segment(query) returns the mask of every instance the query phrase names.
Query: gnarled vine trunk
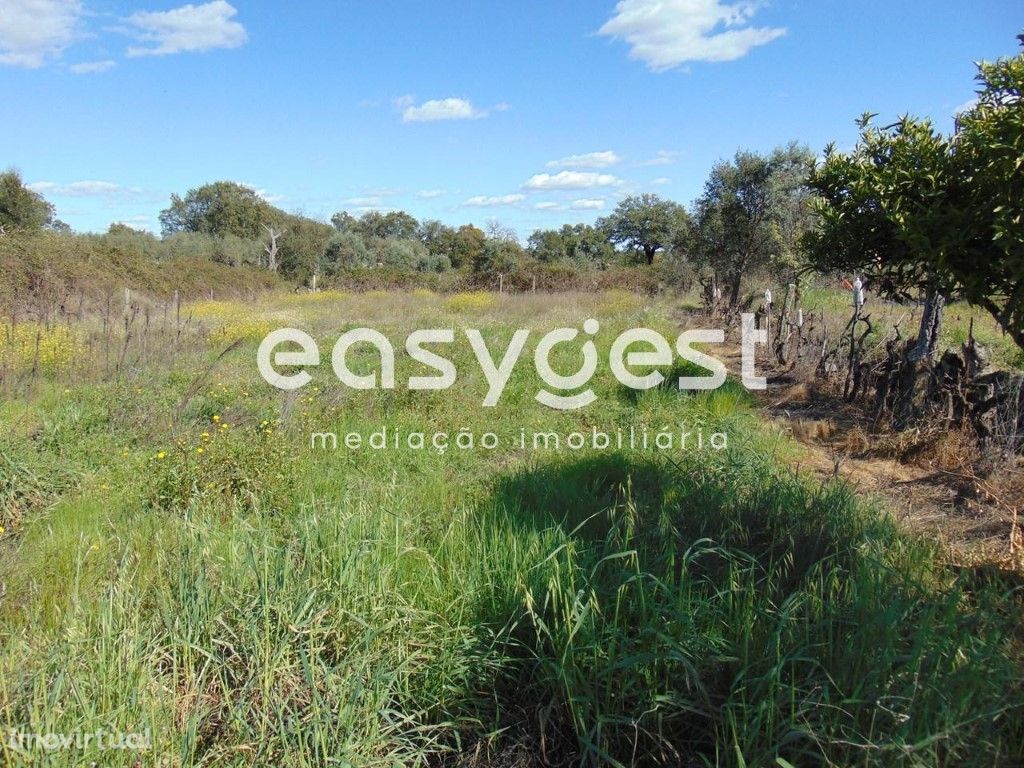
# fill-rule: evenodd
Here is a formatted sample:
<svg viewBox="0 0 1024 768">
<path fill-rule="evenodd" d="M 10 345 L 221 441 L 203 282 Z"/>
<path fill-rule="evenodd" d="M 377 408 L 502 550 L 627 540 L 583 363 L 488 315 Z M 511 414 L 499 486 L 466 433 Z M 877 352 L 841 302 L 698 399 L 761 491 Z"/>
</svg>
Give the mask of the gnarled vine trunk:
<svg viewBox="0 0 1024 768">
<path fill-rule="evenodd" d="M 912 362 L 924 360 L 931 360 L 934 356 L 941 331 L 942 317 L 946 302 L 946 297 L 937 291 L 929 290 L 926 298 L 919 333 L 916 341 L 907 358 Z"/>
</svg>

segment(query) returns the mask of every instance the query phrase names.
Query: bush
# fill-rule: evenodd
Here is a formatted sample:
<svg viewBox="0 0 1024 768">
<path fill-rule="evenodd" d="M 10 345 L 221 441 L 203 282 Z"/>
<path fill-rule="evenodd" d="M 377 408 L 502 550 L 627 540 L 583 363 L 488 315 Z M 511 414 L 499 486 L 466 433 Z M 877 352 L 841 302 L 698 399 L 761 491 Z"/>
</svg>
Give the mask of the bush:
<svg viewBox="0 0 1024 768">
<path fill-rule="evenodd" d="M 250 429 L 231 426 L 215 414 L 201 433 L 179 439 L 173 448 L 159 450 L 150 457 L 149 501 L 154 507 L 173 512 L 184 512 L 215 499 L 228 504 L 231 509 L 279 512 L 287 502 L 291 475 L 285 443 L 276 437 L 275 425 L 266 420 Z"/>
<path fill-rule="evenodd" d="M 241 295 L 283 286 L 279 277 L 250 266 L 230 267 L 213 259 L 239 260 L 254 244 L 234 239 L 218 243 L 216 238 L 204 235 L 182 234 L 160 241 L 149 235 L 124 228 L 101 235 L 76 235 L 47 232 L 8 234 L 0 238 L 0 314 L 16 314 L 27 309 L 42 315 L 74 311 L 82 301 L 104 304 L 108 301 L 120 301 L 125 287 L 155 297 L 169 298 L 176 290 L 183 300 L 205 296 L 212 290 L 221 296 Z"/>
<path fill-rule="evenodd" d="M 328 241 L 324 249 L 323 260 L 324 272 L 328 275 L 334 275 L 343 270 L 355 268 L 365 268 L 373 266 L 374 260 L 362 237 L 352 231 L 344 231 L 333 235 Z"/>
</svg>

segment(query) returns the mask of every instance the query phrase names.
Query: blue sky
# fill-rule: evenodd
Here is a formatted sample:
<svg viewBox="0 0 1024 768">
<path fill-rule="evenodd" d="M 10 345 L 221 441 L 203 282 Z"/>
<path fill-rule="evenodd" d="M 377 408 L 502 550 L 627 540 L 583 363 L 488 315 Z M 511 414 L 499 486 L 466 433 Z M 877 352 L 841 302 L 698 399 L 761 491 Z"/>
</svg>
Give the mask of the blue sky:
<svg viewBox="0 0 1024 768">
<path fill-rule="evenodd" d="M 12 166 L 58 207 L 58 215 L 78 230 L 104 230 L 113 220 L 157 230 L 157 214 L 172 194 L 220 178 L 246 183 L 286 210 L 327 218 L 336 210 L 397 209 L 455 224 L 498 219 L 525 237 L 535 228 L 596 219 L 627 194 L 649 191 L 687 203 L 699 195 L 711 164 L 743 147 L 762 151 L 796 138 L 819 150 L 830 141 L 852 146 L 855 117 L 867 109 L 889 118 L 904 112 L 931 117 L 948 131 L 953 113 L 973 97 L 974 61 L 1017 52 L 1016 35 L 1024 30 L 1024 5 L 1006 0 L 905 0 L 733 2 L 729 0 L 554 0 L 511 3 L 430 0 L 286 3 L 245 0 L 116 2 L 112 0 L 0 0 L 0 166 Z"/>
</svg>

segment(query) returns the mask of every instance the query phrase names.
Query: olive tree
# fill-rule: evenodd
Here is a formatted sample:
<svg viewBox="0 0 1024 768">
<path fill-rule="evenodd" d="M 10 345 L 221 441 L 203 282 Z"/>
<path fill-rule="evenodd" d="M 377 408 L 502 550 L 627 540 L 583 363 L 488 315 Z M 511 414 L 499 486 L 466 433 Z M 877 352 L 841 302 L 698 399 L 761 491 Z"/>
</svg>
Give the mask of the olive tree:
<svg viewBox="0 0 1024 768">
<path fill-rule="evenodd" d="M 767 156 L 747 151 L 738 151 L 732 160 L 716 164 L 695 207 L 696 223 L 691 245 L 693 258 L 700 264 L 713 270 L 718 281 L 727 288 L 730 306 L 735 307 L 739 302 L 743 278 L 754 271 L 770 269 L 795 269 L 798 261 L 798 243 L 810 220 L 806 179 L 814 158 L 809 150 L 796 143 L 777 149 Z"/>
</svg>

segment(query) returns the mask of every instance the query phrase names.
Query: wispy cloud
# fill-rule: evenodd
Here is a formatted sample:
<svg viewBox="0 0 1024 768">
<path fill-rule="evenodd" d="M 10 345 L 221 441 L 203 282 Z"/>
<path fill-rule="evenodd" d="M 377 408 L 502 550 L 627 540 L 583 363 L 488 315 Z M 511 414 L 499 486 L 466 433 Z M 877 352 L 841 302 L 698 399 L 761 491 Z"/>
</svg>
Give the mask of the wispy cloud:
<svg viewBox="0 0 1024 768">
<path fill-rule="evenodd" d="M 429 189 L 427 190 L 421 190 L 416 193 L 417 198 L 426 200 L 439 198 L 447 194 L 447 190 L 441 189 Z"/>
<path fill-rule="evenodd" d="M 953 111 L 954 116 L 959 116 L 959 115 L 970 111 L 976 107 L 979 101 L 977 95 L 957 107 Z"/>
<path fill-rule="evenodd" d="M 525 196 L 521 194 L 511 194 L 502 196 L 479 196 L 471 197 L 462 204 L 466 207 L 498 207 L 514 205 L 524 200 Z"/>
<path fill-rule="evenodd" d="M 156 231 L 156 223 L 152 217 L 144 215 L 137 215 L 119 219 L 114 223 L 145 231 Z"/>
<path fill-rule="evenodd" d="M 59 58 L 63 51 L 74 40 L 82 8 L 80 0 L 4 0 L 0 6 L 0 65 L 34 68 L 42 67 L 47 61 Z"/>
<path fill-rule="evenodd" d="M 472 120 L 485 118 L 489 114 L 487 110 L 480 109 L 474 106 L 471 101 L 461 98 L 450 98 L 435 100 L 429 100 L 418 106 L 409 101 L 409 97 L 403 97 L 395 102 L 403 110 L 402 115 L 403 122 L 429 122 L 449 120 Z"/>
<path fill-rule="evenodd" d="M 575 211 L 583 211 L 600 210 L 605 207 L 605 199 L 581 199 L 573 202 L 570 208 Z"/>
<path fill-rule="evenodd" d="M 248 36 L 243 25 L 232 18 L 238 13 L 232 5 L 224 0 L 214 0 L 208 3 L 197 5 L 188 4 L 168 11 L 145 11 L 135 13 L 123 20 L 128 26 L 127 31 L 142 42 L 150 44 L 146 46 L 135 46 L 128 49 L 127 56 L 134 57 L 175 54 L 186 52 L 199 52 L 222 48 L 236 48 L 247 42 Z"/>
<path fill-rule="evenodd" d="M 530 191 L 553 190 L 576 190 L 616 186 L 621 184 L 621 180 L 613 175 L 593 172 L 563 171 L 557 174 L 539 174 L 532 176 L 522 187 Z"/>
<path fill-rule="evenodd" d="M 272 193 L 265 189 L 254 184 L 244 182 L 237 182 L 242 186 L 251 190 L 258 196 L 266 202 L 273 205 L 287 200 L 286 195 Z"/>
<path fill-rule="evenodd" d="M 679 160 L 680 153 L 676 151 L 663 150 L 659 150 L 654 157 L 640 162 L 639 166 L 657 166 L 670 165 L 675 163 Z"/>
<path fill-rule="evenodd" d="M 671 184 L 671 179 L 664 177 L 659 177 L 650 181 L 649 184 L 653 186 L 662 186 Z"/>
<path fill-rule="evenodd" d="M 604 151 L 573 155 L 548 162 L 546 167 L 553 168 L 578 169 L 598 169 L 610 167 L 621 162 L 621 158 L 613 151 Z"/>
<path fill-rule="evenodd" d="M 741 58 L 757 47 L 773 41 L 786 34 L 786 28 L 749 26 L 762 3 L 748 1 L 729 3 L 718 0 L 621 0 L 617 3 L 615 15 L 600 28 L 599 34 L 626 41 L 631 45 L 630 57 L 645 62 L 655 73 L 668 70 L 688 62 L 725 62 Z"/>
<path fill-rule="evenodd" d="M 112 182 L 95 180 L 85 180 L 68 183 L 60 183 L 49 181 L 36 182 L 27 185 L 29 189 L 43 195 L 61 197 L 110 197 L 122 195 L 137 194 L 143 191 L 138 188 L 126 188 Z"/>
<path fill-rule="evenodd" d="M 382 196 L 372 195 L 367 196 L 362 196 L 349 198 L 342 201 L 344 205 L 360 208 L 375 208 L 384 204 Z"/>
<path fill-rule="evenodd" d="M 108 71 L 116 66 L 116 61 L 107 59 L 107 60 L 81 62 L 69 66 L 69 71 L 75 74 L 81 75 L 88 74 L 98 74 Z"/>
<path fill-rule="evenodd" d="M 536 203 L 533 207 L 537 210 L 548 210 L 552 211 L 561 210 L 565 207 L 559 203 L 551 201 L 543 201 Z"/>
<path fill-rule="evenodd" d="M 384 187 L 377 186 L 373 187 L 364 188 L 363 193 L 368 196 L 383 197 L 394 197 L 403 194 L 404 190 L 398 187 Z"/>
</svg>

